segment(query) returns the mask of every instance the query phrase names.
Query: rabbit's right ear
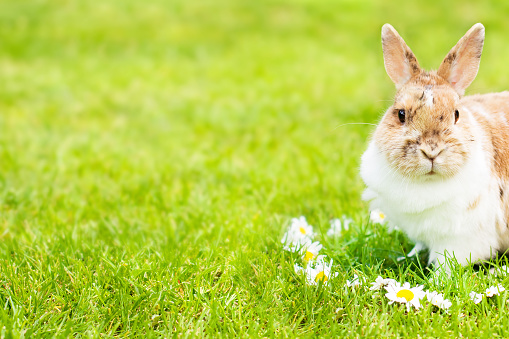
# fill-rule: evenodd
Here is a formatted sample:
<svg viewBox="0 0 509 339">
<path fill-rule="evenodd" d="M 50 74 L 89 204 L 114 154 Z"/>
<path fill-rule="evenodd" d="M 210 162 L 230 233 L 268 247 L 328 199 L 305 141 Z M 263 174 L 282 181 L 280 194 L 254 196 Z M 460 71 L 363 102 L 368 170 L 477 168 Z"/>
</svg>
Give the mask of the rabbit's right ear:
<svg viewBox="0 0 509 339">
<path fill-rule="evenodd" d="M 382 28 L 382 39 L 384 62 L 385 68 L 387 73 L 398 89 L 404 85 L 411 77 L 420 73 L 421 69 L 414 54 L 397 32 L 390 24 L 385 24 Z"/>
</svg>

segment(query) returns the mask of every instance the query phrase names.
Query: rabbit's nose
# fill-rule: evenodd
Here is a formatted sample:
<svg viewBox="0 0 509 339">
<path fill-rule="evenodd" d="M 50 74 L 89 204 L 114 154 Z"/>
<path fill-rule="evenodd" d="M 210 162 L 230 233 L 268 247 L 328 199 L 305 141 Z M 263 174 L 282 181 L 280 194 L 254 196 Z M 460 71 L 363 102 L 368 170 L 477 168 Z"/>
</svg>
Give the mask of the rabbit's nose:
<svg viewBox="0 0 509 339">
<path fill-rule="evenodd" d="M 432 161 L 436 158 L 437 158 L 439 154 L 444 150 L 442 149 L 436 149 L 438 148 L 433 149 L 425 148 L 421 148 L 420 150 L 425 157 Z"/>
</svg>

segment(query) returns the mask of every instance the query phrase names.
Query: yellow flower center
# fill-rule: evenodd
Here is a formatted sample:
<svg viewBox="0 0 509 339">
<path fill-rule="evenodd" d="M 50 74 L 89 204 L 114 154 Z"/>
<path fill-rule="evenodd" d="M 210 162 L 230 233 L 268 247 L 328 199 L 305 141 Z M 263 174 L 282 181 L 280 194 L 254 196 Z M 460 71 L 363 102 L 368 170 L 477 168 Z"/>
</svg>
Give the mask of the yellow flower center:
<svg viewBox="0 0 509 339">
<path fill-rule="evenodd" d="M 300 227 L 299 230 L 302 234 L 306 234 L 306 230 L 302 227 Z"/>
<path fill-rule="evenodd" d="M 385 219 L 385 214 L 381 212 L 380 213 L 379 215 L 381 219 Z"/>
<path fill-rule="evenodd" d="M 404 298 L 408 301 L 411 301 L 414 297 L 414 293 L 411 291 L 407 289 L 403 289 L 399 291 L 396 296 L 399 298 Z"/>
<path fill-rule="evenodd" d="M 308 261 L 312 259 L 313 259 L 314 255 L 312 252 L 306 251 L 304 258 L 304 260 Z"/>
<path fill-rule="evenodd" d="M 324 282 L 328 280 L 328 278 L 325 274 L 324 271 L 319 272 L 316 276 L 315 280 L 317 283 L 320 279 L 323 283 Z"/>
</svg>

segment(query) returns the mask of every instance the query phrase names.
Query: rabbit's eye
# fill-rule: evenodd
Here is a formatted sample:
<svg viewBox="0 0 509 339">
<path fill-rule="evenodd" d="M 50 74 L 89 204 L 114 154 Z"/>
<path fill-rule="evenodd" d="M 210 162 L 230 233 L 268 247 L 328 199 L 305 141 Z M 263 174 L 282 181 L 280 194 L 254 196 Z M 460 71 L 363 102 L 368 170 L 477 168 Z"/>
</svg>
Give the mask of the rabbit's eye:
<svg viewBox="0 0 509 339">
<path fill-rule="evenodd" d="M 398 112 L 398 117 L 401 123 L 404 123 L 405 121 L 405 110 L 401 109 Z"/>
<path fill-rule="evenodd" d="M 455 124 L 456 124 L 459 118 L 459 111 L 457 110 L 455 110 Z"/>
</svg>

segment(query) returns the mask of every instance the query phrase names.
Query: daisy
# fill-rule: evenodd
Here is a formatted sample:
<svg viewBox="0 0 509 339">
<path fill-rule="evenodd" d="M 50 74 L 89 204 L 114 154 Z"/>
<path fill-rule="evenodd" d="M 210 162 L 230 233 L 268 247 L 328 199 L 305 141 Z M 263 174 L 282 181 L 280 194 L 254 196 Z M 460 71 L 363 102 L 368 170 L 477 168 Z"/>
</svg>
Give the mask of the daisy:
<svg viewBox="0 0 509 339">
<path fill-rule="evenodd" d="M 490 286 L 492 287 L 487 288 L 485 293 L 487 297 L 492 297 L 499 294 L 500 293 L 506 290 L 505 289 L 502 285 L 498 284 L 500 285 L 494 286 Z"/>
<path fill-rule="evenodd" d="M 345 231 L 349 229 L 350 224 L 354 223 L 353 222 L 353 219 L 345 217 L 344 215 L 343 217 L 343 228 Z"/>
<path fill-rule="evenodd" d="M 359 276 L 355 274 L 352 280 L 347 280 L 345 286 L 354 288 L 355 287 L 365 283 L 365 279 L 359 278 Z"/>
<path fill-rule="evenodd" d="M 289 230 L 289 231 L 286 232 L 281 241 L 285 246 L 284 245 L 284 250 L 292 252 L 297 252 L 302 251 L 305 246 L 306 246 L 313 241 L 310 238 L 301 236 L 298 234 L 296 234 Z"/>
<path fill-rule="evenodd" d="M 469 294 L 470 299 L 476 304 L 480 303 L 482 300 L 484 296 L 485 295 L 477 293 L 473 291 Z"/>
<path fill-rule="evenodd" d="M 386 222 L 386 216 L 383 212 L 378 209 L 374 209 L 376 210 L 371 211 L 370 217 L 371 221 L 377 223 L 382 224 Z"/>
<path fill-rule="evenodd" d="M 302 216 L 299 218 L 293 218 L 290 226 L 288 230 L 284 235 L 281 241 L 285 246 L 284 250 L 295 252 L 299 250 L 305 242 L 309 241 L 314 237 L 313 228 L 311 225 L 307 224 L 306 218 Z"/>
<path fill-rule="evenodd" d="M 303 250 L 304 244 L 301 242 L 305 241 L 304 239 L 302 240 L 295 240 L 287 245 L 284 246 L 283 249 L 290 252 L 299 252 Z M 284 238 L 282 241 L 284 245 L 284 243 L 283 240 L 285 240 Z"/>
<path fill-rule="evenodd" d="M 323 247 L 324 246 L 317 241 L 312 243 L 309 240 L 302 248 L 303 256 L 303 260 L 307 261 L 316 260 L 320 251 Z"/>
<path fill-rule="evenodd" d="M 379 290 L 383 287 L 390 285 L 396 285 L 396 280 L 388 278 L 385 278 L 385 279 L 380 276 L 378 276 L 375 281 L 371 283 L 372 287 L 371 285 L 370 290 Z"/>
<path fill-rule="evenodd" d="M 445 310 L 449 309 L 452 304 L 448 299 L 444 299 L 443 294 L 441 294 L 435 291 L 432 292 L 426 291 L 426 296 L 428 301 L 435 306 L 439 307 L 437 308 L 445 309 Z"/>
<path fill-rule="evenodd" d="M 349 229 L 349 225 L 353 222 L 353 220 L 344 216 L 343 215 L 342 220 L 337 218 L 330 221 L 330 227 L 328 231 L 327 232 L 327 236 L 331 237 L 340 235 L 343 230 L 347 230 Z"/>
<path fill-rule="evenodd" d="M 494 274 L 496 277 L 500 275 L 506 276 L 509 272 L 509 268 L 505 265 L 504 265 L 499 268 L 495 270 L 494 269 Z"/>
<path fill-rule="evenodd" d="M 305 273 L 306 277 L 306 282 L 311 285 L 318 285 L 321 280 L 323 285 L 328 285 L 328 281 L 332 278 L 337 276 L 340 273 L 336 272 L 333 275 L 331 272 L 333 260 L 328 263 L 324 262 L 324 257 L 321 257 L 320 260 L 316 261 L 315 265 L 308 265 L 305 269 L 297 265 L 293 266 L 297 274 Z"/>
<path fill-rule="evenodd" d="M 304 271 L 304 268 L 296 264 L 294 264 L 294 269 L 295 273 L 299 274 Z"/>
<path fill-rule="evenodd" d="M 389 303 L 390 304 L 397 302 L 406 304 L 407 310 L 408 312 L 413 305 L 417 310 L 421 307 L 420 300 L 425 296 L 425 292 L 421 290 L 424 289 L 422 285 L 410 289 L 410 283 L 405 282 L 402 286 L 397 286 L 400 284 L 389 285 L 385 287 L 387 291 L 386 297 L 391 300 Z"/>
<path fill-rule="evenodd" d="M 306 220 L 307 219 L 303 216 L 302 216 L 298 218 L 292 218 L 290 229 L 292 229 L 299 233 L 303 236 L 305 236 L 309 238 L 313 238 L 315 235 L 313 231 L 313 226 L 309 225 Z"/>
<path fill-rule="evenodd" d="M 334 277 L 337 277 L 339 273 L 337 272 L 336 271 L 333 275 L 331 271 L 332 269 L 333 259 L 331 259 L 329 263 L 325 263 L 325 257 L 321 257 L 320 260 L 317 260 L 314 266 L 314 273 L 313 280 L 317 285 L 319 281 L 322 281 L 326 286 L 328 281 L 329 280 Z"/>
<path fill-rule="evenodd" d="M 320 251 L 324 246 L 317 241 L 313 242 L 309 239 L 303 239 L 297 242 L 292 245 L 288 245 L 284 247 L 284 251 L 285 250 L 296 253 L 297 252 L 301 253 L 302 259 L 306 262 L 317 260 Z"/>
</svg>

